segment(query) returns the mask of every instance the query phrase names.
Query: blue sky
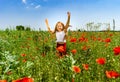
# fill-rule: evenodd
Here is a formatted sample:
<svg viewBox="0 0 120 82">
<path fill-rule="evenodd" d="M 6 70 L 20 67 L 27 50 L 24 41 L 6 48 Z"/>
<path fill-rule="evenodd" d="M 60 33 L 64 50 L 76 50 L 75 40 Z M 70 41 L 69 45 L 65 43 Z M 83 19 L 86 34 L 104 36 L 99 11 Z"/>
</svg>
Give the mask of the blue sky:
<svg viewBox="0 0 120 82">
<path fill-rule="evenodd" d="M 82 28 L 86 29 L 85 25 L 89 22 L 102 23 L 110 23 L 111 25 L 111 30 L 112 28 L 112 20 L 115 19 L 116 23 L 116 30 L 120 30 L 120 10 L 119 12 L 120 6 L 120 0 L 0 0 L 0 29 L 11 28 L 15 28 L 16 25 L 20 25 L 29 26 L 33 29 L 38 30 L 40 27 L 42 30 L 46 30 L 45 19 L 48 18 L 49 22 L 50 27 L 51 25 L 51 29 L 54 29 L 56 22 L 60 21 L 64 23 L 65 25 L 67 18 L 67 13 L 68 11 L 71 12 L 71 20 L 70 24 L 73 26 L 69 28 L 72 29 L 72 30 Z M 101 29 L 106 29 L 106 27 L 102 25 Z"/>
</svg>

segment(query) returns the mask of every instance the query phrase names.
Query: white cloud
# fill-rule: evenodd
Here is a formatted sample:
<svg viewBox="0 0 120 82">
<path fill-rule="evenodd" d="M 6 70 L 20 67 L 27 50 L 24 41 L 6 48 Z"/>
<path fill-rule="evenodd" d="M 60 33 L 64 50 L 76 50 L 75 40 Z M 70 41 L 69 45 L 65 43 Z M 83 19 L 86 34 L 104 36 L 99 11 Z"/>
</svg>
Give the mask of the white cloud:
<svg viewBox="0 0 120 82">
<path fill-rule="evenodd" d="M 41 7 L 42 6 L 39 5 L 35 6 L 35 9 L 37 9 Z"/>
<path fill-rule="evenodd" d="M 25 5 L 27 3 L 26 0 L 22 0 L 22 1 Z"/>
</svg>

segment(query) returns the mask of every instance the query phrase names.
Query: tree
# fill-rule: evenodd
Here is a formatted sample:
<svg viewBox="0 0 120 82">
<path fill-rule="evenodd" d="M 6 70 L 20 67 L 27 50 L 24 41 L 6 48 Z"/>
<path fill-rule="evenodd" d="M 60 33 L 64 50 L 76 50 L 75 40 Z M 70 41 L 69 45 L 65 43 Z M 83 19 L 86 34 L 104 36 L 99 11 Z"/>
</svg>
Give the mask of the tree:
<svg viewBox="0 0 120 82">
<path fill-rule="evenodd" d="M 31 28 L 30 27 L 26 27 L 26 31 L 31 31 Z"/>
<path fill-rule="evenodd" d="M 19 30 L 24 30 L 25 29 L 24 26 L 20 25 L 18 26 L 16 26 L 16 30 L 21 31 Z"/>
<path fill-rule="evenodd" d="M 94 22 L 91 22 L 86 24 L 87 28 L 87 31 L 92 31 Z"/>
</svg>

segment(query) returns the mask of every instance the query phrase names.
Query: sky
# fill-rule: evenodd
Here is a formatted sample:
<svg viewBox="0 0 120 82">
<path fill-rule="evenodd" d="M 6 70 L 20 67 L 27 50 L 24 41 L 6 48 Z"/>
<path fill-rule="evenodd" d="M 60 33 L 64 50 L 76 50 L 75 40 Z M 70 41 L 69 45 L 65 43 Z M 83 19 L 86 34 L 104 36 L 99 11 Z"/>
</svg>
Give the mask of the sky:
<svg viewBox="0 0 120 82">
<path fill-rule="evenodd" d="M 0 0 L 0 29 L 4 29 L 9 28 L 13 29 L 14 27 L 18 25 L 22 25 L 26 27 L 30 27 L 35 30 L 39 30 L 40 27 L 43 30 L 47 30 L 47 28 L 45 24 L 45 19 L 47 18 L 49 22 L 49 24 L 52 30 L 54 29 L 56 23 L 59 21 L 64 22 L 62 23 L 66 24 L 67 18 L 67 12 L 70 12 L 71 14 L 70 25 L 72 25 L 73 26 L 68 29 L 74 30 L 79 29 L 86 29 L 86 24 L 90 22 L 94 22 L 95 24 L 100 23 L 110 23 L 110 26 L 112 30 L 113 25 L 112 23 L 114 18 L 115 20 L 116 28 L 114 29 L 119 30 L 120 30 L 120 8 L 120 0 Z M 104 26 L 100 27 L 101 30 L 105 30 L 107 26 L 103 25 Z"/>
</svg>

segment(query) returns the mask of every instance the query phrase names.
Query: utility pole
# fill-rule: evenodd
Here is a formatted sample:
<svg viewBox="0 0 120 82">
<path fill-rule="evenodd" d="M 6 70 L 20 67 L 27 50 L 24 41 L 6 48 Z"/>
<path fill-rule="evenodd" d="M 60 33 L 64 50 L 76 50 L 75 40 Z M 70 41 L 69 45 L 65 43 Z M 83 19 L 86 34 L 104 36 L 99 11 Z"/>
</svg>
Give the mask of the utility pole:
<svg viewBox="0 0 120 82">
<path fill-rule="evenodd" d="M 113 31 L 115 31 L 115 20 L 113 18 Z"/>
</svg>

